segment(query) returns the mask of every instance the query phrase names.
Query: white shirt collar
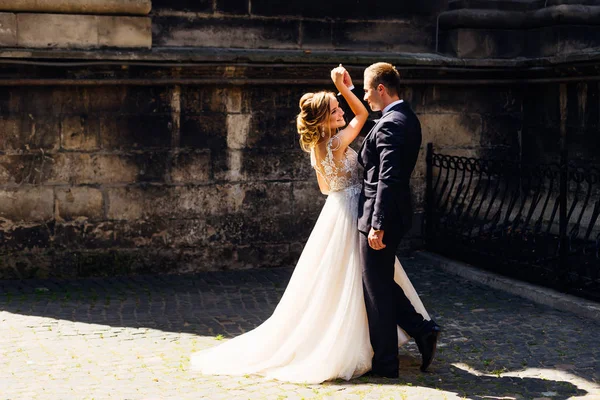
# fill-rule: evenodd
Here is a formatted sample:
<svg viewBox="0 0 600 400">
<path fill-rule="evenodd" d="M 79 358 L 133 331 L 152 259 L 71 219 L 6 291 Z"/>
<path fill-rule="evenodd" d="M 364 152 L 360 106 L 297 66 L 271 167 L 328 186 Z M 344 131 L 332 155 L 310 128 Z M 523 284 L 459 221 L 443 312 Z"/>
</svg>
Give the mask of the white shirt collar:
<svg viewBox="0 0 600 400">
<path fill-rule="evenodd" d="M 389 111 L 392 107 L 403 102 L 403 100 L 401 99 L 396 101 L 395 101 L 391 103 L 383 109 L 382 113 L 384 114 Z"/>
</svg>

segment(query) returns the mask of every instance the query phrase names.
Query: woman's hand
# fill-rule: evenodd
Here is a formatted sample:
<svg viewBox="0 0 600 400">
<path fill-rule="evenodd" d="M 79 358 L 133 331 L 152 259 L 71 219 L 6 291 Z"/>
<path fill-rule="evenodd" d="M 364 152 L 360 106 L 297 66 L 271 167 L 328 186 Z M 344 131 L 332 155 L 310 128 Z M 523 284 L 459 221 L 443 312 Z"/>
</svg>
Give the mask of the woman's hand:
<svg viewBox="0 0 600 400">
<path fill-rule="evenodd" d="M 339 66 L 331 70 L 331 78 L 335 85 L 338 89 L 343 86 L 345 86 L 344 83 L 344 77 L 346 73 L 347 73 L 345 68 L 340 64 Z"/>
</svg>

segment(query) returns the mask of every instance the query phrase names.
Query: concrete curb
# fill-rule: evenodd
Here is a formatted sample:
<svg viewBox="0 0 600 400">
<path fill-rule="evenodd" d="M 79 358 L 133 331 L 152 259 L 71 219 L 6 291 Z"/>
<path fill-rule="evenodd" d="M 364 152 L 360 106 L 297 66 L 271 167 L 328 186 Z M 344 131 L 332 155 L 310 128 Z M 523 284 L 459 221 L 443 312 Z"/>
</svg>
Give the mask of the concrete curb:
<svg viewBox="0 0 600 400">
<path fill-rule="evenodd" d="M 464 263 L 447 258 L 430 252 L 422 251 L 414 254 L 416 260 L 422 261 L 440 268 L 447 272 L 457 275 L 469 280 L 525 298 L 534 302 L 555 308 L 562 311 L 570 312 L 584 318 L 600 321 L 600 304 L 587 300 L 558 292 L 554 290 L 538 286 L 506 277 L 490 272 L 479 269 Z"/>
</svg>

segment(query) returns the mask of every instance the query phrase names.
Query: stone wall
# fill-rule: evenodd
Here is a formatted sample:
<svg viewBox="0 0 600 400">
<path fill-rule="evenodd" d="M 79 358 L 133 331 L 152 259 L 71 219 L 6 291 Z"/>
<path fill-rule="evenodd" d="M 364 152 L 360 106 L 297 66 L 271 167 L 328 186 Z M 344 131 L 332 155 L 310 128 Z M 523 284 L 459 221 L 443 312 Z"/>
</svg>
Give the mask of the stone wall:
<svg viewBox="0 0 600 400">
<path fill-rule="evenodd" d="M 439 14 L 438 46 L 436 50 L 463 58 L 493 58 L 544 57 L 571 54 L 595 48 L 600 44 L 600 2 L 596 0 L 552 0 L 548 1 L 532 0 L 508 0 L 496 1 L 474 0 L 449 0 L 449 9 Z"/>
<path fill-rule="evenodd" d="M 0 135 L 0 207 L 2 246 L 2 278 L 40 276 L 72 276 L 157 271 L 177 272 L 204 269 L 290 265 L 298 254 L 323 200 L 313 181 L 306 156 L 297 149 L 293 124 L 296 102 L 304 88 L 267 89 L 258 87 L 249 89 L 189 86 L 159 87 L 122 87 L 107 86 L 78 88 L 58 87 L 12 88 L 2 91 Z"/>
<path fill-rule="evenodd" d="M 446 6 L 446 0 L 406 1 L 377 1 L 357 0 L 352 2 L 335 0 L 331 1 L 306 0 L 299 2 L 281 2 L 248 0 L 222 1 L 154 0 L 153 5 L 153 42 L 156 47 L 178 47 L 182 46 L 268 49 L 296 49 L 313 50 L 318 49 L 341 50 L 427 52 L 434 50 L 436 17 L 438 11 Z"/>
<path fill-rule="evenodd" d="M 376 61 L 390 61 L 399 68 L 406 84 L 402 97 L 411 103 L 423 123 L 423 147 L 412 181 L 416 210 L 414 228 L 403 243 L 403 252 L 420 247 L 425 188 L 425 145 L 433 141 L 436 151 L 461 156 L 545 160 L 557 158 L 561 117 L 569 132 L 571 155 L 595 160 L 594 146 L 598 141 L 598 85 L 594 81 L 600 59 L 592 50 L 596 22 L 595 1 L 581 5 L 592 11 L 583 29 L 569 30 L 585 16 L 574 1 L 504 0 L 437 0 L 394 2 L 319 2 L 315 0 L 278 5 L 268 1 L 154 0 L 150 11 L 148 0 L 0 1 L 0 166 L 0 278 L 105 275 L 152 272 L 184 272 L 214 269 L 293 266 L 324 203 L 306 154 L 298 148 L 294 122 L 299 96 L 308 91 L 333 88 L 329 80 L 329 69 L 343 62 L 360 86 L 363 68 Z M 521 17 L 551 14 L 550 23 L 530 29 L 533 20 Z M 554 35 L 579 31 L 589 42 L 571 42 L 575 36 Z M 122 18 L 131 20 L 141 30 L 123 31 Z M 543 33 L 538 43 L 524 37 L 534 31 Z M 573 45 L 567 52 L 556 51 L 560 43 Z M 102 26 L 112 20 L 114 31 Z"/>
<path fill-rule="evenodd" d="M 0 0 L 0 47 L 37 48 L 148 48 L 152 47 L 151 20 L 145 16 L 149 13 L 151 6 L 150 0 Z"/>
<path fill-rule="evenodd" d="M 299 149 L 294 123 L 299 98 L 304 92 L 323 89 L 333 85 L 302 83 L 273 85 L 265 81 L 251 85 L 187 84 L 144 85 L 124 84 L 5 86 L 0 95 L 0 229 L 2 248 L 1 278 L 104 275 L 152 272 L 183 272 L 203 270 L 294 265 L 324 202 L 306 154 Z M 433 140 L 437 150 L 471 157 L 510 149 L 519 132 L 521 117 L 521 93 L 514 88 L 416 84 L 407 86 L 402 96 L 412 103 L 423 124 L 424 146 L 412 181 L 416 208 L 415 227 L 404 244 L 404 250 L 420 246 L 425 177 L 425 144 Z M 214 76 L 218 70 L 208 68 L 185 71 L 175 68 L 166 71 L 157 69 L 146 73 L 177 81 L 177 75 Z M 302 75 L 327 77 L 328 66 L 316 66 L 302 72 L 286 66 L 272 72 L 272 76 Z M 74 76 L 101 75 L 74 66 L 71 71 Z M 242 79 L 264 70 L 259 67 L 241 69 Z M 358 84 L 363 67 L 351 67 Z M 139 77 L 139 71 L 130 67 L 128 74 Z M 113 77 L 122 73 L 111 67 Z M 23 75 L 34 75 L 32 68 Z"/>
<path fill-rule="evenodd" d="M 568 158 L 581 166 L 591 165 L 600 166 L 600 156 L 598 152 L 600 146 L 599 123 L 600 95 L 600 86 L 597 81 L 582 81 L 569 83 L 557 83 L 538 85 L 529 90 L 524 102 L 524 113 L 523 158 L 532 162 L 540 162 L 545 163 L 558 162 L 560 158 L 561 120 L 561 114 L 564 120 L 567 142 Z M 564 105 L 561 113 L 561 96 Z"/>
</svg>

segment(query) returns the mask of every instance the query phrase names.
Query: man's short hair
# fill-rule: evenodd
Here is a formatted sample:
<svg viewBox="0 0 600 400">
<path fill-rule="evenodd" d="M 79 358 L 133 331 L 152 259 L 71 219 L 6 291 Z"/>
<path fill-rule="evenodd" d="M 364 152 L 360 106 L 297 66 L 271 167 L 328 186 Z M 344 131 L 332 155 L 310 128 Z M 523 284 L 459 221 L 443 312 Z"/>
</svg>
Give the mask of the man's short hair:
<svg viewBox="0 0 600 400">
<path fill-rule="evenodd" d="M 379 62 L 369 66 L 365 71 L 365 77 L 368 73 L 371 79 L 371 84 L 372 88 L 376 88 L 379 84 L 383 85 L 391 96 L 398 95 L 400 91 L 400 74 L 394 66 L 385 62 Z"/>
</svg>

